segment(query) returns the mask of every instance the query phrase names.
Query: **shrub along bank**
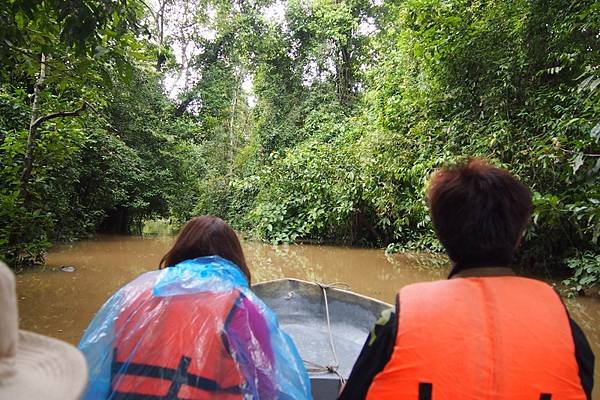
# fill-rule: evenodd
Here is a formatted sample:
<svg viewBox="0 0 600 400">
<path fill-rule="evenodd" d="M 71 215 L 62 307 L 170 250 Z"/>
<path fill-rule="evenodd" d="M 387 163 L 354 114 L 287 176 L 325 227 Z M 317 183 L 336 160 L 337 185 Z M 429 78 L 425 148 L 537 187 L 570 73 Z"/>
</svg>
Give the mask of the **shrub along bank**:
<svg viewBox="0 0 600 400">
<path fill-rule="evenodd" d="M 566 265 L 575 274 L 569 283 L 581 289 L 599 282 L 600 190 L 600 52 L 598 48 L 600 6 L 594 1 L 456 1 L 414 0 L 384 5 L 385 13 L 377 14 L 378 30 L 360 50 L 375 59 L 368 67 L 353 65 L 357 82 L 353 98 L 322 96 L 327 83 L 332 93 L 338 82 L 317 82 L 309 86 L 298 85 L 292 110 L 286 102 L 277 110 L 297 120 L 292 126 L 273 122 L 267 127 L 256 126 L 252 137 L 238 155 L 237 169 L 229 184 L 226 199 L 228 219 L 242 228 L 274 242 L 307 239 L 384 246 L 391 250 L 414 249 L 440 249 L 431 228 L 424 196 L 427 179 L 433 169 L 468 156 L 482 156 L 514 173 L 533 190 L 535 206 L 532 223 L 527 232 L 520 264 L 524 270 L 542 272 Z M 288 137 L 300 138 L 296 144 L 289 141 L 262 158 L 265 136 L 281 131 Z M 276 103 L 269 90 L 259 91 L 255 113 L 271 112 Z M 271 80 L 261 84 L 275 86 L 280 82 L 272 77 L 278 70 L 270 68 Z M 312 18 L 319 18 L 314 4 Z"/>
<path fill-rule="evenodd" d="M 239 229 L 272 242 L 308 240 L 384 247 L 393 252 L 405 249 L 442 250 L 433 235 L 424 197 L 428 176 L 437 167 L 470 156 L 484 157 L 514 173 L 533 190 L 535 209 L 519 263 L 525 271 L 552 271 L 559 265 L 573 270 L 569 285 L 582 290 L 599 282 L 600 190 L 600 3 L 592 0 L 416 0 L 375 2 L 366 0 L 287 0 L 279 17 L 270 17 L 275 1 L 161 0 L 151 14 L 142 1 L 29 2 L 13 0 L 0 4 L 0 22 L 5 28 L 0 39 L 0 204 L 0 250 L 15 265 L 38 261 L 52 240 L 79 237 L 99 230 L 128 232 L 146 218 L 162 217 L 183 221 L 196 213 L 222 216 Z M 176 99 L 167 98 L 162 82 L 175 76 L 185 83 Z M 186 59 L 172 57 L 181 48 L 197 50 Z M 38 125 L 29 122 L 44 117 Z"/>
</svg>

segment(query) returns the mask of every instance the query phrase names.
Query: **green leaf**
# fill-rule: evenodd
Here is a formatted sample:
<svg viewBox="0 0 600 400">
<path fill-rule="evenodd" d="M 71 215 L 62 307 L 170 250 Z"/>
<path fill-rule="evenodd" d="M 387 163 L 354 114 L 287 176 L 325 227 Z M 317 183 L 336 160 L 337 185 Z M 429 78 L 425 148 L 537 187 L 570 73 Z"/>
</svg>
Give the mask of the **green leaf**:
<svg viewBox="0 0 600 400">
<path fill-rule="evenodd" d="M 105 87 L 108 89 L 112 89 L 113 87 L 113 82 L 112 78 L 109 73 L 105 68 L 101 67 L 99 71 L 100 74 Z"/>
<path fill-rule="evenodd" d="M 99 45 L 95 47 L 93 57 L 96 59 L 100 58 L 106 54 L 107 54 L 109 50 L 106 48 L 100 45 Z"/>
</svg>

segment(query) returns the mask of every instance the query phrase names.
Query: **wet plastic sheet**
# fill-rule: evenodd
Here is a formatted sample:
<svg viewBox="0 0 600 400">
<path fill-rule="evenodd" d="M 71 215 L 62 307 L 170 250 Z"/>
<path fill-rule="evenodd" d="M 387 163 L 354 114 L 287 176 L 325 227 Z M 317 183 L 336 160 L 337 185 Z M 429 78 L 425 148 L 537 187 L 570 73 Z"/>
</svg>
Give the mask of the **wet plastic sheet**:
<svg viewBox="0 0 600 400">
<path fill-rule="evenodd" d="M 280 330 L 274 313 L 249 289 L 245 277 L 235 265 L 219 257 L 204 257 L 193 260 L 188 260 L 164 270 L 145 273 L 122 288 L 108 300 L 93 319 L 78 345 L 85 355 L 89 366 L 89 383 L 84 399 L 121 399 L 134 398 L 133 394 L 169 399 L 311 399 L 309 379 L 300 357 L 289 336 Z"/>
</svg>

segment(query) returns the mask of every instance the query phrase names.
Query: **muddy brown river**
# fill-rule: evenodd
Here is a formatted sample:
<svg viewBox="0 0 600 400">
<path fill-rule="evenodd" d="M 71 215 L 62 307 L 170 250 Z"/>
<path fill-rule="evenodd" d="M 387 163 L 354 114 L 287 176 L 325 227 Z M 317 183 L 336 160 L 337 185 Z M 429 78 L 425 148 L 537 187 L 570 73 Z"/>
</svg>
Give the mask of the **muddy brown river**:
<svg viewBox="0 0 600 400">
<path fill-rule="evenodd" d="M 23 272 L 17 276 L 17 288 L 21 328 L 59 338 L 76 344 L 94 314 L 113 292 L 139 274 L 156 268 L 160 259 L 170 246 L 174 238 L 167 236 L 151 237 L 101 236 L 94 239 L 68 244 L 57 245 L 48 254 L 46 266 Z M 244 242 L 243 247 L 255 282 L 285 277 L 297 278 L 324 283 L 340 282 L 349 285 L 353 291 L 392 303 L 399 287 L 415 282 L 442 279 L 448 274 L 448 266 L 443 258 L 425 254 L 402 254 L 386 255 L 382 250 L 310 245 L 271 246 L 256 242 Z M 564 299 L 570 312 L 586 333 L 598 358 L 600 354 L 600 297 L 580 297 L 575 299 Z M 596 367 L 594 399 L 600 400 L 600 365 Z M 63 272 L 60 267 L 75 267 L 75 272 Z"/>
</svg>

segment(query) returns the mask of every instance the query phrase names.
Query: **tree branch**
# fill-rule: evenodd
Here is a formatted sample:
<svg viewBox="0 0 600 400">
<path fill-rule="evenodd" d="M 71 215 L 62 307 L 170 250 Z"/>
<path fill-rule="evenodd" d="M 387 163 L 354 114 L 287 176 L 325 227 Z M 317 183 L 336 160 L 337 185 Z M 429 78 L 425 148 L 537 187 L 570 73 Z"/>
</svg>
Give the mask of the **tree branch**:
<svg viewBox="0 0 600 400">
<path fill-rule="evenodd" d="M 581 151 L 576 151 L 567 149 L 561 148 L 559 149 L 566 153 L 573 154 L 581 154 L 582 156 L 589 157 L 600 157 L 600 153 L 597 154 L 593 153 L 585 153 Z"/>
<path fill-rule="evenodd" d="M 175 109 L 173 114 L 175 117 L 179 117 L 183 115 L 187 109 L 187 108 L 194 99 L 194 95 L 192 94 L 188 94 L 188 96 L 183 100 L 181 102 Z"/>
<path fill-rule="evenodd" d="M 33 51 L 19 47 L 16 46 L 9 41 L 5 39 L 4 41 L 8 46 L 10 49 L 21 53 L 32 58 L 37 56 Z"/>
<path fill-rule="evenodd" d="M 88 104 L 87 102 L 83 102 L 83 104 L 78 109 L 71 111 L 62 111 L 49 114 L 42 116 L 38 118 L 31 124 L 31 128 L 35 129 L 41 124 L 49 120 L 61 117 L 77 116 L 87 108 Z"/>
</svg>

